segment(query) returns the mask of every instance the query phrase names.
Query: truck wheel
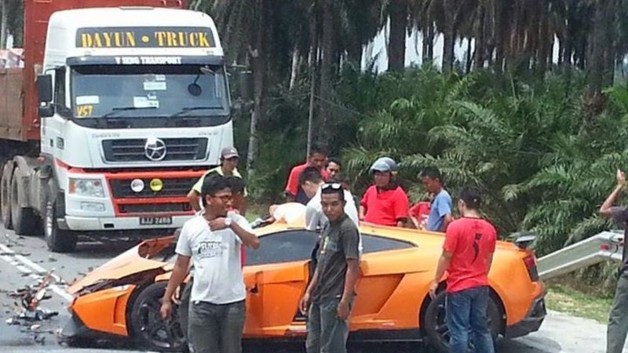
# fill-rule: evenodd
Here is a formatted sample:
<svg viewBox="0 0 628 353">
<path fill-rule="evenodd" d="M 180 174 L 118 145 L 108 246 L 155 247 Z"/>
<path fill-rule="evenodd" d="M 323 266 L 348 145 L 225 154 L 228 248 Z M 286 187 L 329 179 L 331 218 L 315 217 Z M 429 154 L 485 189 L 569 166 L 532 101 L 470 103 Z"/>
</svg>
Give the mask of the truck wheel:
<svg viewBox="0 0 628 353">
<path fill-rule="evenodd" d="M 11 217 L 11 209 L 10 194 L 11 178 L 12 166 L 6 165 L 6 163 L 3 167 L 1 180 L 0 181 L 0 205 L 1 209 L 0 216 L 5 229 L 13 229 Z"/>
<path fill-rule="evenodd" d="M 11 181 L 10 188 L 10 196 L 11 220 L 16 234 L 21 235 L 36 235 L 39 227 L 41 223 L 39 218 L 35 214 L 32 208 L 28 207 L 21 207 L 23 198 L 25 197 L 24 193 L 24 189 L 19 180 L 19 175 L 14 175 Z"/>
<path fill-rule="evenodd" d="M 72 252 L 75 250 L 77 243 L 77 234 L 69 230 L 65 230 L 59 229 L 57 221 L 57 204 L 54 199 L 56 197 L 50 192 L 48 192 L 45 211 L 44 222 L 44 234 L 49 251 L 61 253 Z"/>
</svg>

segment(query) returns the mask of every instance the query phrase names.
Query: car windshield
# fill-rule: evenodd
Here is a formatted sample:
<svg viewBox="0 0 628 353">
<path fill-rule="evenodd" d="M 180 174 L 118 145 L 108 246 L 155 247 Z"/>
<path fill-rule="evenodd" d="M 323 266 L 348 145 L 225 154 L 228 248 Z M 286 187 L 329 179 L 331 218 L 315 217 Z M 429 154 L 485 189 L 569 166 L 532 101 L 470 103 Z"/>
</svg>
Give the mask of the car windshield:
<svg viewBox="0 0 628 353">
<path fill-rule="evenodd" d="M 125 118 L 199 116 L 223 116 L 229 114 L 229 107 L 224 70 L 222 66 L 202 65 L 125 65 L 121 66 L 107 65 L 87 65 L 73 67 L 71 80 L 72 98 L 72 109 L 76 118 Z"/>
</svg>

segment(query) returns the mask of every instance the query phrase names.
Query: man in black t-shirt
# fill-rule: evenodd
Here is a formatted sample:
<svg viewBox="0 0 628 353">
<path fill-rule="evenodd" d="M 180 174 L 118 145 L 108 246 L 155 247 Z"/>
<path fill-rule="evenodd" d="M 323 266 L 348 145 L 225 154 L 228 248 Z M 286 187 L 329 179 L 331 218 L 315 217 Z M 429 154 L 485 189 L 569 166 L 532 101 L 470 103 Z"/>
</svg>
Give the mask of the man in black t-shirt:
<svg viewBox="0 0 628 353">
<path fill-rule="evenodd" d="M 321 188 L 321 206 L 328 221 L 323 228 L 317 266 L 312 279 L 300 303 L 300 312 L 308 314 L 306 348 L 307 353 L 318 353 L 327 352 L 342 353 L 346 352 L 346 342 L 349 330 L 348 319 L 355 294 L 355 286 L 360 275 L 359 264 L 359 235 L 357 227 L 344 211 L 345 204 L 344 191 L 340 183 L 324 184 Z"/>
<path fill-rule="evenodd" d="M 625 243 L 628 233 L 628 208 L 624 207 L 614 207 L 615 202 L 626 183 L 625 175 L 623 171 L 618 170 L 616 176 L 617 184 L 615 188 L 602 205 L 599 211 L 602 216 L 607 217 L 612 217 L 616 222 L 621 223 L 624 228 L 624 245 L 622 261 L 622 265 L 620 269 L 615 295 L 609 317 L 607 332 L 607 346 L 606 353 L 622 353 L 628 331 L 628 259 L 627 248 Z"/>
</svg>

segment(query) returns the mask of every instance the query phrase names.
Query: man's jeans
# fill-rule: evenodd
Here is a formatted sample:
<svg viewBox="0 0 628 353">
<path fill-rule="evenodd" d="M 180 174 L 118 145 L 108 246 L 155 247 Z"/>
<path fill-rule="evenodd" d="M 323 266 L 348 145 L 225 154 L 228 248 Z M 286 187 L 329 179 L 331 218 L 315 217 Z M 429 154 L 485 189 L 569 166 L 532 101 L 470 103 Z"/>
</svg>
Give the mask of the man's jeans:
<svg viewBox="0 0 628 353">
<path fill-rule="evenodd" d="M 348 322 L 339 319 L 337 315 L 337 309 L 340 299 L 335 299 L 319 303 L 312 303 L 309 310 L 307 325 L 306 353 L 346 353 L 346 343 L 348 336 Z"/>
<path fill-rule="evenodd" d="M 233 303 L 219 305 L 206 302 L 192 302 L 189 309 L 189 320 L 188 335 L 191 341 L 194 353 L 242 353 L 241 341 L 245 318 L 245 301 L 241 301 Z"/>
<path fill-rule="evenodd" d="M 611 310 L 609 316 L 609 321 L 607 329 L 607 353 L 622 353 L 628 331 L 628 271 L 623 271 L 618 280 L 615 294 Z"/>
<path fill-rule="evenodd" d="M 467 353 L 469 348 L 469 339 L 470 333 L 476 353 L 494 353 L 494 347 L 492 338 L 488 327 L 486 313 L 489 297 L 489 292 L 488 287 L 483 286 L 468 289 L 453 293 L 447 293 L 446 302 L 446 318 L 450 336 L 450 353 Z"/>
</svg>

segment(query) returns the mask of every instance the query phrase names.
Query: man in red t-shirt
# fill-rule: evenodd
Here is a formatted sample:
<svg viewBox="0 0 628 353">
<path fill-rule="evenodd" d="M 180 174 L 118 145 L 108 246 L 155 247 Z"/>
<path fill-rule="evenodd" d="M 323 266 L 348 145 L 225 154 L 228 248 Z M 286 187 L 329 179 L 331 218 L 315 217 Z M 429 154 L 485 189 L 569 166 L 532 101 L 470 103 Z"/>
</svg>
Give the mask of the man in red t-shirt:
<svg viewBox="0 0 628 353">
<path fill-rule="evenodd" d="M 474 334 L 473 340 L 476 352 L 494 353 L 493 341 L 488 326 L 486 314 L 489 296 L 488 274 L 491 266 L 497 238 L 496 231 L 492 225 L 481 217 L 478 210 L 481 202 L 481 197 L 477 189 L 467 187 L 462 190 L 459 197 L 458 208 L 462 218 L 452 221 L 447 228 L 442 255 L 439 260 L 435 276 L 430 288 L 430 295 L 435 296 L 440 281 L 447 270 L 446 320 L 450 335 L 450 353 L 467 353 L 469 345 L 469 331 Z"/>
<path fill-rule="evenodd" d="M 409 211 L 409 215 L 411 220 L 415 227 L 415 228 L 423 230 L 426 229 L 427 223 L 431 209 L 431 202 L 434 195 L 430 193 L 425 196 L 421 200 L 410 207 Z"/>
<path fill-rule="evenodd" d="M 309 155 L 306 163 L 293 167 L 289 175 L 285 189 L 285 193 L 289 202 L 298 202 L 306 205 L 310 199 L 303 190 L 299 182 L 300 175 L 305 168 L 311 166 L 315 167 L 320 170 L 322 175 L 326 181 L 329 177 L 328 172 L 324 169 L 327 162 L 327 151 L 323 146 L 317 145 L 313 145 L 310 149 Z"/>
<path fill-rule="evenodd" d="M 374 162 L 370 169 L 374 179 L 374 185 L 370 186 L 364 194 L 360 203 L 359 214 L 360 220 L 371 223 L 388 226 L 395 226 L 404 227 L 408 217 L 409 202 L 406 193 L 397 183 L 394 174 L 397 168 L 393 160 L 384 158 L 379 159 Z"/>
</svg>

